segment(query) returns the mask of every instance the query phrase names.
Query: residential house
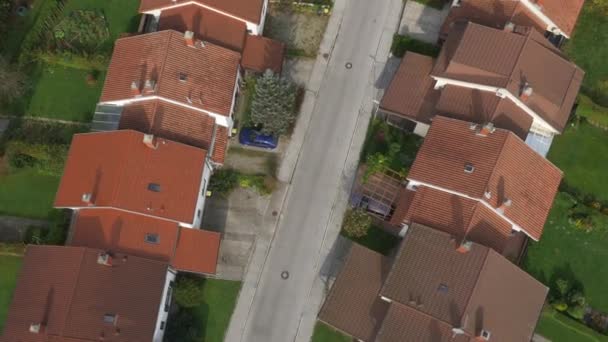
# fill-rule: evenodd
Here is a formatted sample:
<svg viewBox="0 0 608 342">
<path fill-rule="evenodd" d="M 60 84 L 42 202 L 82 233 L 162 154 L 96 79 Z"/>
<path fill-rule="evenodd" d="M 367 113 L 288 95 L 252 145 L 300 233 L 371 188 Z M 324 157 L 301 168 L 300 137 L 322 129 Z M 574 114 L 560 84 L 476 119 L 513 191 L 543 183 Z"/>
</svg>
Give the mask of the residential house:
<svg viewBox="0 0 608 342">
<path fill-rule="evenodd" d="M 156 22 L 162 22 L 163 16 L 168 16 L 165 12 L 180 9 L 195 6 L 205 10 L 209 13 L 213 12 L 214 14 L 223 16 L 232 21 L 231 26 L 235 26 L 237 23 L 245 26 L 248 33 L 255 35 L 261 35 L 263 32 L 266 14 L 268 6 L 268 0 L 169 0 L 141 0 L 139 12 L 148 15 L 147 21 Z M 214 22 L 212 16 L 200 16 L 199 21 L 207 27 L 211 27 Z M 206 20 L 212 21 L 208 24 L 202 22 Z M 219 30 L 219 27 L 214 28 Z"/>
<path fill-rule="evenodd" d="M 240 77 L 240 54 L 222 47 L 195 39 L 190 35 L 170 30 L 117 39 L 97 110 L 93 120 L 93 130 L 110 130 L 118 128 L 122 111 L 131 104 L 158 100 L 188 109 L 193 115 L 212 116 L 216 125 L 225 127 L 230 134 L 233 124 L 233 116 Z"/>
<path fill-rule="evenodd" d="M 395 125 L 411 129 L 421 136 L 425 135 L 432 120 L 436 115 L 447 116 L 482 124 L 490 122 L 497 127 L 509 129 L 522 138 L 540 154 L 545 155 L 548 151 L 554 135 L 562 132 L 572 111 L 584 74 L 582 70 L 572 63 L 557 49 L 535 30 L 516 30 L 512 31 L 498 30 L 469 22 L 454 26 L 437 59 L 407 52 L 398 70 L 380 102 L 379 115 Z"/>
<path fill-rule="evenodd" d="M 518 233 L 522 233 L 536 241 L 540 239 L 547 218 L 562 177 L 562 172 L 550 162 L 535 152 L 513 133 L 487 125 L 480 125 L 449 118 L 436 116 L 407 176 L 407 191 L 402 196 L 406 197 L 397 203 L 397 209 L 391 220 L 406 229 L 411 222 L 430 224 L 462 238 L 469 238 L 479 243 L 487 244 L 501 252 L 506 248 L 506 244 Z M 452 229 L 465 229 L 458 233 Z"/>
<path fill-rule="evenodd" d="M 392 342 L 446 341 L 466 342 L 471 341 L 530 341 L 532 337 L 548 292 L 547 288 L 490 248 L 464 240 L 460 240 L 444 232 L 415 223 L 409 228 L 394 259 L 387 257 L 356 244 L 352 246 L 345 263 L 332 288 L 319 314 L 319 320 L 361 341 Z"/>
<path fill-rule="evenodd" d="M 192 32 L 193 38 L 218 45 L 242 54 L 241 66 L 247 71 L 259 73 L 269 69 L 277 73 L 281 73 L 285 50 L 285 45 L 281 42 L 262 36 L 262 31 L 255 33 L 249 32 L 247 26 L 244 22 L 201 5 L 195 2 L 169 8 L 162 11 L 158 17 L 146 15 L 140 28 L 140 32 L 151 32 L 167 30 L 175 30 L 181 32 Z"/>
<path fill-rule="evenodd" d="M 566 0 L 562 1 L 538 0 L 453 0 L 450 11 L 440 30 L 440 39 L 445 39 L 455 22 L 470 21 L 483 25 L 500 29 L 515 25 L 532 27 L 558 46 L 566 39 L 570 38 L 573 32 L 580 13 L 584 4 L 584 0 Z"/>
<path fill-rule="evenodd" d="M 162 341 L 170 304 L 175 271 L 165 262 L 118 253 L 109 254 L 103 250 L 77 247 L 29 245 L 27 249 L 0 340 L 8 342 L 21 341 L 128 341 Z"/>
<path fill-rule="evenodd" d="M 172 222 L 184 227 L 196 228 L 200 226 L 208 182 L 211 172 L 211 166 L 205 150 L 130 130 L 75 134 L 68 155 L 63 176 L 56 195 L 54 206 L 60 208 L 99 210 L 109 208 Z"/>
</svg>

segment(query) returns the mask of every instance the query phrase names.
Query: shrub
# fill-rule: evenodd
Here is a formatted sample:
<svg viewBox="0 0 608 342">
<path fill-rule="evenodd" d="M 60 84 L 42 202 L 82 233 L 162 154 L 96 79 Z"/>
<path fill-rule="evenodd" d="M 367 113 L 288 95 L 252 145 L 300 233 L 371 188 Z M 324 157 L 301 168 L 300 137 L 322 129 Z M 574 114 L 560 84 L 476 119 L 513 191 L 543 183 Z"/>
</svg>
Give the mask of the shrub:
<svg viewBox="0 0 608 342">
<path fill-rule="evenodd" d="M 192 309 L 180 308 L 177 313 L 169 318 L 167 324 L 167 328 L 164 341 L 200 342 L 204 338 L 200 322 L 196 319 L 196 314 Z"/>
<path fill-rule="evenodd" d="M 0 40 L 2 40 L 5 36 L 6 38 L 6 32 L 8 27 L 7 25 L 9 17 L 12 11 L 14 1 L 12 0 L 0 0 Z"/>
<path fill-rule="evenodd" d="M 78 124 L 65 124 L 52 122 L 40 121 L 28 119 L 14 119 L 10 121 L 10 126 L 5 133 L 3 137 L 4 140 L 19 141 L 25 142 L 31 144 L 52 144 L 69 145 L 74 134 L 85 132 L 89 130 L 87 126 Z"/>
<path fill-rule="evenodd" d="M 26 88 L 26 76 L 15 66 L 11 65 L 2 57 L 0 57 L 0 99 L 8 101 L 14 100 L 24 95 Z"/>
<path fill-rule="evenodd" d="M 53 209 L 49 213 L 49 218 L 50 224 L 49 228 L 44 237 L 44 244 L 57 245 L 64 245 L 66 240 L 70 224 L 71 218 L 71 213 L 69 210 Z"/>
<path fill-rule="evenodd" d="M 406 51 L 410 51 L 429 56 L 434 57 L 439 55 L 440 48 L 434 45 L 414 39 L 408 36 L 396 34 L 393 37 L 393 39 L 391 47 L 391 51 L 393 55 L 400 58 L 404 56 Z"/>
<path fill-rule="evenodd" d="M 109 39 L 110 35 L 105 18 L 101 12 L 84 10 L 76 10 L 63 18 L 53 29 L 52 35 L 55 47 L 58 51 L 68 51 L 85 56 L 96 53 L 105 42 Z"/>
<path fill-rule="evenodd" d="M 366 211 L 360 208 L 353 209 L 348 209 L 345 215 L 343 222 L 343 229 L 346 235 L 352 238 L 360 238 L 367 235 L 368 231 L 372 224 L 372 219 L 370 215 L 368 215 Z"/>
<path fill-rule="evenodd" d="M 268 69 L 257 81 L 251 107 L 251 120 L 254 125 L 260 125 L 263 133 L 267 134 L 280 135 L 285 134 L 294 122 L 296 118 L 296 87 L 288 80 L 280 77 Z"/>
<path fill-rule="evenodd" d="M 177 304 L 182 308 L 193 308 L 199 306 L 203 302 L 204 298 L 204 294 L 202 284 L 202 280 L 191 277 L 184 277 L 179 278 L 176 285 L 174 293 L 174 297 Z"/>
<path fill-rule="evenodd" d="M 32 144 L 20 141 L 12 141 L 7 144 L 7 153 L 10 166 L 17 169 L 27 167 L 34 167 L 39 172 L 44 174 L 61 176 L 67 155 L 68 145 L 62 145 Z"/>
<path fill-rule="evenodd" d="M 239 181 L 238 174 L 235 170 L 231 169 L 220 169 L 213 174 L 210 180 L 208 188 L 209 191 L 216 192 L 223 195 L 227 195 L 237 186 Z"/>
</svg>

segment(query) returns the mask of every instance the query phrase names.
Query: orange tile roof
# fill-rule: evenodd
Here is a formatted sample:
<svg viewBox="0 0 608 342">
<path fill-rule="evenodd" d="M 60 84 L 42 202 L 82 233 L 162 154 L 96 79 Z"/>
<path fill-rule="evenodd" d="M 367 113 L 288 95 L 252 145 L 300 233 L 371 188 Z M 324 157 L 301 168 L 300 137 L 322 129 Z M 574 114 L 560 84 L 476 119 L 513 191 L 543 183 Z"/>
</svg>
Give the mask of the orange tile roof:
<svg viewBox="0 0 608 342">
<path fill-rule="evenodd" d="M 197 201 L 200 195 L 198 191 L 205 165 L 206 151 L 193 147 L 160 138 L 156 139 L 156 148 L 148 147 L 143 141 L 145 134 L 130 130 L 121 130 L 108 132 L 77 134 L 73 138 L 62 179 L 54 203 L 55 207 L 81 208 L 91 206 L 83 200 L 83 194 L 91 194 L 91 205 L 98 207 L 111 207 L 186 223 L 193 223 Z M 156 185 L 160 187 L 159 191 L 153 189 Z"/>
<path fill-rule="evenodd" d="M 241 21 L 228 17 L 217 12 L 194 4 L 163 10 L 160 16 L 158 30 L 160 31 L 172 29 L 180 32 L 193 31 L 196 37 L 235 51 L 242 51 L 244 47 L 247 33 L 246 24 Z"/>
<path fill-rule="evenodd" d="M 281 73 L 285 50 L 285 44 L 276 40 L 260 36 L 251 35 L 247 35 L 245 46 L 243 52 L 242 61 L 242 65 L 245 69 L 249 69 L 258 72 L 263 72 L 268 69 L 269 69 L 276 73 Z"/>
<path fill-rule="evenodd" d="M 484 202 L 494 208 L 499 208 L 507 201 L 511 203 L 504 209 L 504 216 L 513 221 L 535 240 L 539 239 L 562 177 L 562 172 L 554 165 L 534 151 L 512 133 L 501 129 L 497 129 L 485 137 L 477 133 L 478 128 L 472 127 L 470 123 L 438 116 L 434 120 L 409 172 L 408 179 L 462 194 Z M 468 163 L 475 169 L 468 174 L 464 169 Z"/>
<path fill-rule="evenodd" d="M 240 53 L 209 43 L 202 46 L 188 47 L 183 33 L 169 30 L 123 38 L 117 40 L 108 70 L 100 100 L 102 102 L 141 99 L 146 97 L 157 96 L 199 109 L 230 117 L 237 75 L 239 71 Z M 146 81 L 156 82 L 151 91 L 145 90 Z M 134 95 L 132 88 L 134 81 L 142 95 Z"/>
<path fill-rule="evenodd" d="M 176 223 L 113 209 L 82 209 L 77 212 L 77 216 L 74 223 L 74 233 L 70 243 L 73 246 L 88 247 L 126 254 L 170 263 L 176 270 L 206 274 L 215 274 L 220 243 L 220 234 L 216 232 L 190 228 L 179 227 Z M 145 242 L 146 234 L 154 234 L 157 238 L 156 243 Z"/>
<path fill-rule="evenodd" d="M 194 3 L 227 13 L 243 20 L 258 24 L 261 22 L 261 16 L 264 3 L 264 0 L 141 0 L 139 12 L 146 12 L 160 9 L 163 10 L 173 6 L 178 6 L 184 4 Z"/>
<path fill-rule="evenodd" d="M 207 150 L 213 149 L 212 160 L 219 164 L 223 164 L 225 155 L 217 146 L 225 145 L 227 141 L 227 129 L 215 124 L 215 119 L 207 114 L 191 109 L 160 100 L 148 100 L 135 102 L 124 107 L 119 124 L 119 129 L 130 129 L 178 142 Z"/>
</svg>

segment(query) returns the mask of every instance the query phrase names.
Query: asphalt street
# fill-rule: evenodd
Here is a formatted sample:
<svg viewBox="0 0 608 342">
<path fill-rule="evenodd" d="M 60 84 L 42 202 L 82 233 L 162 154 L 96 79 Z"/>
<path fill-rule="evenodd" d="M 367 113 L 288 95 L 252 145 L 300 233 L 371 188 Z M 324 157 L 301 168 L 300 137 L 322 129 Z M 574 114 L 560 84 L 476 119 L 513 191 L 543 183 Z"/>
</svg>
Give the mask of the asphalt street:
<svg viewBox="0 0 608 342">
<path fill-rule="evenodd" d="M 366 90 L 370 82 L 374 60 L 383 29 L 382 24 L 390 14 L 390 0 L 347 0 L 343 9 L 342 19 L 332 53 L 319 90 L 309 126 L 301 150 L 276 233 L 248 314 L 240 341 L 253 342 L 280 342 L 293 341 L 298 330 L 298 325 L 305 308 L 309 293 L 318 271 L 317 261 L 339 188 L 342 174 L 359 112 L 362 108 Z"/>
</svg>

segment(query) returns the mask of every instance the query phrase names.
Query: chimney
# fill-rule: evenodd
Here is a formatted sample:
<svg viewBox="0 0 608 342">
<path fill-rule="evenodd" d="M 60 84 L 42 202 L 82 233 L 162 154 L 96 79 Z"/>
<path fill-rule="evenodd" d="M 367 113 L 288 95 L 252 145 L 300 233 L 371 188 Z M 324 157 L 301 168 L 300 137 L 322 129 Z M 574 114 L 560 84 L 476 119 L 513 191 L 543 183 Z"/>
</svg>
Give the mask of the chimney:
<svg viewBox="0 0 608 342">
<path fill-rule="evenodd" d="M 29 332 L 31 333 L 38 334 L 44 331 L 44 326 L 40 323 L 31 323 L 29 328 Z"/>
<path fill-rule="evenodd" d="M 477 135 L 485 137 L 494 132 L 495 130 L 493 123 L 486 123 L 485 125 L 481 126 L 478 130 Z"/>
<path fill-rule="evenodd" d="M 98 264 L 106 266 L 112 266 L 112 257 L 109 253 L 105 252 L 103 252 L 98 255 L 97 262 Z"/>
<path fill-rule="evenodd" d="M 184 38 L 187 46 L 191 47 L 195 47 L 194 38 L 194 32 L 190 31 L 186 31 L 184 34 Z"/>
<path fill-rule="evenodd" d="M 525 101 L 527 101 L 529 97 L 533 94 L 533 88 L 526 82 L 522 88 L 520 96 L 520 100 Z"/>
<path fill-rule="evenodd" d="M 92 201 L 92 194 L 90 193 L 83 193 L 81 197 L 82 202 L 88 205 L 89 206 L 93 206 L 94 204 Z"/>
<path fill-rule="evenodd" d="M 157 149 L 158 145 L 156 140 L 153 134 L 144 134 L 143 141 L 144 144 L 148 147 L 152 149 Z"/>
<path fill-rule="evenodd" d="M 146 80 L 144 84 L 144 86 L 143 93 L 147 95 L 155 92 L 155 88 L 156 84 L 155 81 L 151 80 Z"/>
<path fill-rule="evenodd" d="M 463 240 L 463 242 L 457 247 L 456 251 L 463 254 L 469 252 L 472 246 L 472 242 L 471 241 Z"/>
<path fill-rule="evenodd" d="M 131 84 L 131 92 L 134 97 L 142 96 L 141 95 L 141 91 L 139 88 L 139 82 L 135 81 L 134 80 Z"/>
<path fill-rule="evenodd" d="M 509 21 L 509 22 L 506 23 L 503 30 L 506 32 L 513 32 L 515 29 L 515 25 L 514 23 Z"/>
<path fill-rule="evenodd" d="M 484 192 L 484 196 L 486 199 L 490 199 L 491 197 L 491 191 L 486 191 Z"/>
<path fill-rule="evenodd" d="M 512 203 L 511 199 L 506 199 L 497 209 L 498 212 L 502 214 L 505 210 L 506 208 L 511 206 L 512 204 Z"/>
</svg>

